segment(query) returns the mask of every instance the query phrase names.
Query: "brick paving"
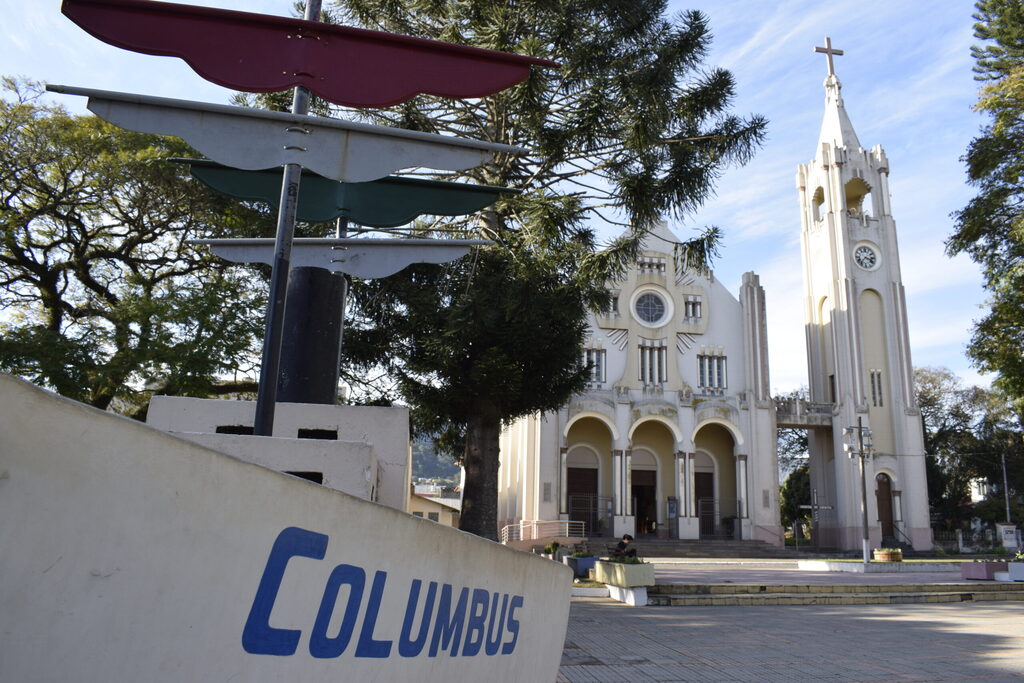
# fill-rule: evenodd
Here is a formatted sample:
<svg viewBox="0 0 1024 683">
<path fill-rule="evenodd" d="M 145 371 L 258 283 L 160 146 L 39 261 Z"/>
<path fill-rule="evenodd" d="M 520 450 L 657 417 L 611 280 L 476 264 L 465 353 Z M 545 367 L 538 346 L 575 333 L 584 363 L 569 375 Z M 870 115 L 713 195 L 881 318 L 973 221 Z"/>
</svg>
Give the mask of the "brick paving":
<svg viewBox="0 0 1024 683">
<path fill-rule="evenodd" d="M 987 681 L 1024 682 L 1024 603 L 951 603 L 947 604 L 669 607 L 633 607 L 604 599 L 574 598 L 572 604 L 558 682 L 601 681 L 620 683 L 639 681 Z M 946 582 L 960 579 L 958 574 L 872 575 L 800 571 L 784 566 L 656 564 L 658 583 L 864 584 Z"/>
</svg>

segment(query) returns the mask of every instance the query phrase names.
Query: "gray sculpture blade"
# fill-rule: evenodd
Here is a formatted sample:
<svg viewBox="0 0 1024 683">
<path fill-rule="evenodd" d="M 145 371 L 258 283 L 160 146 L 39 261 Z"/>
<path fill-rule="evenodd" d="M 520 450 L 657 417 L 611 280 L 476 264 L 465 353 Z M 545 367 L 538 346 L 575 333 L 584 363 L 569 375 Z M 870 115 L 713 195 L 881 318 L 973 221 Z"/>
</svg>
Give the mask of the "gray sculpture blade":
<svg viewBox="0 0 1024 683">
<path fill-rule="evenodd" d="M 89 97 L 88 108 L 99 117 L 117 126 L 138 132 L 178 136 L 211 159 L 232 167 L 250 170 L 273 168 L 288 164 L 298 164 L 323 176 L 343 182 L 361 182 L 375 180 L 400 170 L 418 167 L 446 170 L 464 170 L 485 163 L 498 153 L 520 154 L 526 151 L 512 146 L 333 119 L 115 92 L 47 84 L 48 91 Z"/>
<path fill-rule="evenodd" d="M 446 263 L 465 255 L 472 247 L 493 244 L 487 240 L 378 239 L 360 238 L 299 238 L 294 240 L 291 255 L 291 267 L 317 267 L 366 279 L 382 278 L 398 272 L 413 263 Z M 274 239 L 228 239 L 190 240 L 190 244 L 209 246 L 217 256 L 234 263 L 273 263 L 275 248 Z"/>
</svg>

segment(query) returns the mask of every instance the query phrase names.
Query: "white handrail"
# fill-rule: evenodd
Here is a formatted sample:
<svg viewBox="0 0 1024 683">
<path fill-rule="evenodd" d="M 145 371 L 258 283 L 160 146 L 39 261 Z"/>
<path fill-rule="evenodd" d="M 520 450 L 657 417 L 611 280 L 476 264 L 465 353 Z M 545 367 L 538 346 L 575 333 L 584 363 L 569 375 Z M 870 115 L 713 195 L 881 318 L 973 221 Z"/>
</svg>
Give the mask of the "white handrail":
<svg viewBox="0 0 1024 683">
<path fill-rule="evenodd" d="M 584 537 L 586 533 L 585 523 L 580 521 L 564 520 L 523 520 L 518 523 L 507 525 L 501 529 L 499 537 L 501 543 L 507 543 L 511 541 L 526 540 L 537 540 L 558 537 Z"/>
</svg>

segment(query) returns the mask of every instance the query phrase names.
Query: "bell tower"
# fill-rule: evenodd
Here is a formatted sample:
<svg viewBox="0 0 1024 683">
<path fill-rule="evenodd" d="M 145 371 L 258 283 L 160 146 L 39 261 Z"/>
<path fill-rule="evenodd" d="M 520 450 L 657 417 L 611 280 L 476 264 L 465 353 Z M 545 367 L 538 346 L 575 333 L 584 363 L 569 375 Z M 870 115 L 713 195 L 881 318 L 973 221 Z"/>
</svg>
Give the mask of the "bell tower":
<svg viewBox="0 0 1024 683">
<path fill-rule="evenodd" d="M 901 279 L 896 228 L 891 212 L 888 159 L 880 145 L 864 150 L 846 113 L 832 57 L 841 54 L 826 37 L 824 48 L 814 48 L 827 56 L 824 115 L 813 161 L 798 166 L 796 181 L 801 209 L 805 304 L 805 322 L 811 401 L 833 405 L 831 430 L 810 430 L 810 471 L 817 504 L 828 510 L 818 518 L 822 544 L 847 549 L 861 548 L 863 534 L 862 485 L 865 489 L 867 529 L 871 547 L 898 545 L 930 550 L 932 541 L 929 519 L 921 420 L 914 391 L 904 291 Z M 863 481 L 857 456 L 844 451 L 844 430 L 861 425 L 872 449 L 855 447 L 856 454 L 865 451 Z"/>
</svg>

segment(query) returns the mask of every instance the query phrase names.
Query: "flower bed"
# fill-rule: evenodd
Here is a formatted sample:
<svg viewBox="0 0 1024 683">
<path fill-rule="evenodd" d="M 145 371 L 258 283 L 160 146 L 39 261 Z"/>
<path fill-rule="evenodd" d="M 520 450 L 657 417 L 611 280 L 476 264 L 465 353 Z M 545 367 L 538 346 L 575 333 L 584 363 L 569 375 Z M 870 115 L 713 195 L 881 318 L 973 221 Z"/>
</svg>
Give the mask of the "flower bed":
<svg viewBox="0 0 1024 683">
<path fill-rule="evenodd" d="M 630 564 L 618 562 L 597 561 L 595 567 L 595 580 L 602 583 L 622 587 L 649 586 L 655 584 L 655 578 L 654 565 L 647 563 Z"/>
</svg>

